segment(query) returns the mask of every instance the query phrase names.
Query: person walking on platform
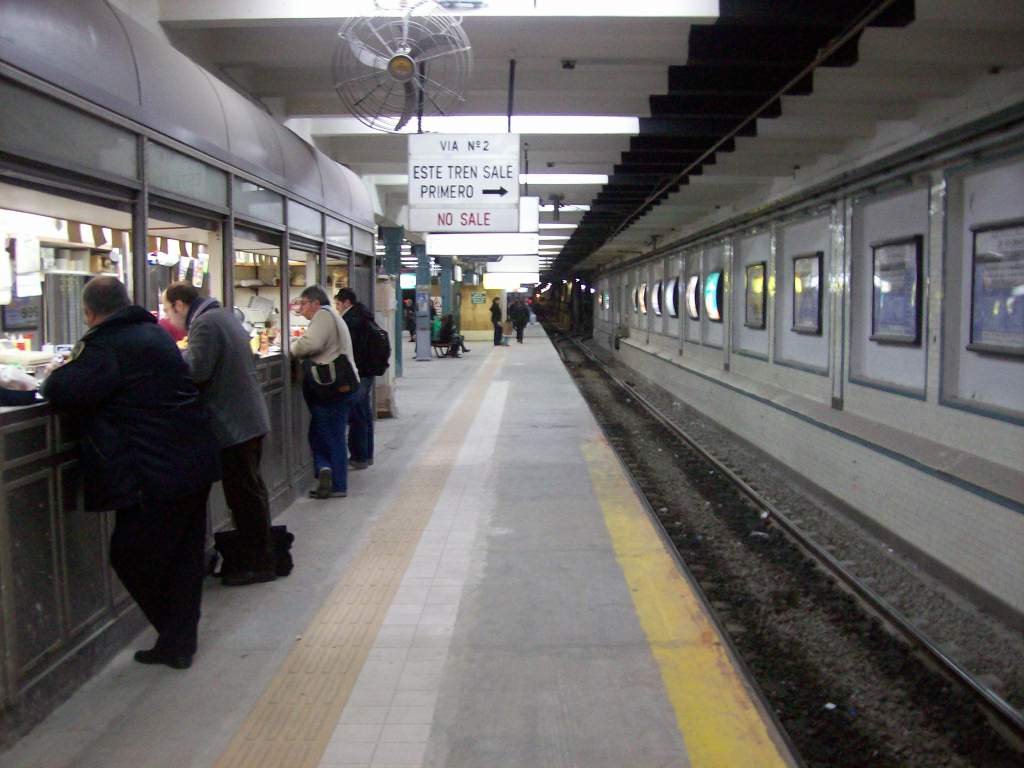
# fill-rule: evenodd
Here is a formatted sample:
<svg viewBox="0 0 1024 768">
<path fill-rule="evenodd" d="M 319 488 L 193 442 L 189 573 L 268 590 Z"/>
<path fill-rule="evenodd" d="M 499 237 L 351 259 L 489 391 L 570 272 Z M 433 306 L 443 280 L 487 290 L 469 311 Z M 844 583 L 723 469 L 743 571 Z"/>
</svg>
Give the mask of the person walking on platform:
<svg viewBox="0 0 1024 768">
<path fill-rule="evenodd" d="M 358 470 L 364 469 L 374 463 L 374 422 L 372 406 L 372 395 L 375 379 L 378 374 L 379 362 L 374 359 L 374 345 L 379 343 L 381 330 L 376 325 L 373 313 L 359 301 L 355 292 L 347 287 L 339 290 L 335 296 L 335 306 L 348 328 L 360 381 L 350 410 L 348 446 L 350 455 L 349 465 Z"/>
<path fill-rule="evenodd" d="M 216 299 L 202 296 L 190 282 L 174 282 L 165 289 L 163 304 L 165 314 L 171 325 L 187 334 L 188 344 L 183 356 L 200 393 L 200 400 L 210 413 L 221 454 L 223 492 L 241 542 L 239 562 L 232 570 L 223 573 L 222 583 L 227 586 L 238 586 L 275 580 L 276 574 L 271 538 L 271 523 L 268 492 L 260 471 L 263 438 L 270 432 L 269 414 L 257 377 L 249 336 L 231 311 L 224 309 Z"/>
<path fill-rule="evenodd" d="M 494 297 L 490 308 L 491 320 L 494 331 L 494 345 L 497 346 L 501 345 L 502 339 L 502 314 L 499 297 Z"/>
<path fill-rule="evenodd" d="M 316 285 L 305 288 L 301 293 L 296 311 L 310 322 L 304 335 L 292 341 L 290 349 L 293 359 L 303 360 L 304 373 L 302 381 L 303 394 L 311 415 L 308 437 L 312 452 L 317 485 L 308 495 L 313 498 L 347 497 L 347 453 L 346 433 L 349 416 L 358 389 L 359 377 L 354 365 L 352 343 L 348 327 L 334 309 L 326 292 Z M 318 370 L 329 370 L 328 375 L 338 377 L 331 399 L 324 399 L 320 391 Z M 350 391 L 341 392 L 346 386 Z"/>
<path fill-rule="evenodd" d="M 131 304 L 125 285 L 115 278 L 100 276 L 88 282 L 81 296 L 87 329 L 68 363 L 50 373 L 42 391 L 58 410 L 76 413 L 81 417 L 81 464 L 86 510 L 115 510 L 115 524 L 110 543 L 110 564 L 159 635 L 153 648 L 136 652 L 135 661 L 186 670 L 195 655 L 205 561 L 207 501 L 212 483 L 220 478 L 219 453 L 210 422 L 176 345 L 148 310 Z"/>
<path fill-rule="evenodd" d="M 509 317 L 515 329 L 517 342 L 521 344 L 523 340 L 524 329 L 529 322 L 530 313 L 528 308 L 525 303 L 517 298 L 509 310 Z"/>
</svg>

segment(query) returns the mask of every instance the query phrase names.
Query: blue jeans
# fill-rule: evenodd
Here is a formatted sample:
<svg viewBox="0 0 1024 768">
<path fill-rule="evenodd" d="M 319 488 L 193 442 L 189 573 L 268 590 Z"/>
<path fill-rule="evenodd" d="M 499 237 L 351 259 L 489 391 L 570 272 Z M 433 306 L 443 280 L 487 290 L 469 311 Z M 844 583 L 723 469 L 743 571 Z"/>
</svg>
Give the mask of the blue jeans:
<svg viewBox="0 0 1024 768">
<path fill-rule="evenodd" d="M 306 400 L 311 416 L 308 437 L 313 456 L 314 477 L 325 467 L 331 469 L 333 481 L 333 491 L 347 492 L 347 467 L 348 461 L 346 439 L 346 432 L 350 410 L 356 399 L 356 392 L 339 402 L 321 404 Z"/>
<path fill-rule="evenodd" d="M 348 441 L 349 451 L 354 461 L 365 462 L 374 459 L 374 423 L 371 398 L 375 380 L 375 376 L 363 376 L 360 381 L 360 385 L 354 396 L 349 416 L 349 434 Z"/>
</svg>

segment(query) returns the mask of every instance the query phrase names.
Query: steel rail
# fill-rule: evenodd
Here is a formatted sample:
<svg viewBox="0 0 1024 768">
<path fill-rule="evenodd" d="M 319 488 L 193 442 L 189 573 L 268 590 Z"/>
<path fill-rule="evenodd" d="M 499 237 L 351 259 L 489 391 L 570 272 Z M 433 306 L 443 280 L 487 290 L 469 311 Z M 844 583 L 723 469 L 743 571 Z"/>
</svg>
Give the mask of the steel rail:
<svg viewBox="0 0 1024 768">
<path fill-rule="evenodd" d="M 921 649 L 946 677 L 969 691 L 987 714 L 1012 734 L 1020 743 L 1024 743 L 1024 715 L 996 693 L 976 679 L 973 675 L 936 645 L 929 637 L 910 623 L 899 611 L 842 566 L 837 559 L 811 539 L 771 503 L 687 432 L 667 417 L 640 391 L 618 376 L 588 348 L 575 338 L 562 334 L 562 338 L 568 340 L 586 357 L 601 369 L 604 374 L 642 406 L 652 417 L 711 463 L 742 491 L 752 502 L 769 516 L 801 550 L 821 565 L 843 585 L 852 591 L 874 613 L 879 616 L 915 647 Z"/>
</svg>

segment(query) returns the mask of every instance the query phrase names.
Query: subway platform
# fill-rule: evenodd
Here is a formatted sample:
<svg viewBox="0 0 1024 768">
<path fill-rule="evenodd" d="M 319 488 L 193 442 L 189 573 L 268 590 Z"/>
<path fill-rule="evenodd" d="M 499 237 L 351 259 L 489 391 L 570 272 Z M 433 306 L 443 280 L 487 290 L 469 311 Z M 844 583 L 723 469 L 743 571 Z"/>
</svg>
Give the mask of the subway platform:
<svg viewBox="0 0 1024 768">
<path fill-rule="evenodd" d="M 551 344 L 538 327 L 530 327 L 525 344 L 499 348 L 477 340 L 463 358 L 413 362 L 409 342 L 397 394 L 401 418 L 378 422 L 376 464 L 350 476 L 348 498 L 325 501 L 299 500 L 277 518 L 296 534 L 294 573 L 271 584 L 226 589 L 210 578 L 204 596 L 199 651 L 189 671 L 136 665 L 131 653 L 154 640 L 147 631 L 0 760 L 6 768 L 268 768 L 457 766 L 461 768 L 787 766 L 795 763 L 658 534 Z"/>
</svg>

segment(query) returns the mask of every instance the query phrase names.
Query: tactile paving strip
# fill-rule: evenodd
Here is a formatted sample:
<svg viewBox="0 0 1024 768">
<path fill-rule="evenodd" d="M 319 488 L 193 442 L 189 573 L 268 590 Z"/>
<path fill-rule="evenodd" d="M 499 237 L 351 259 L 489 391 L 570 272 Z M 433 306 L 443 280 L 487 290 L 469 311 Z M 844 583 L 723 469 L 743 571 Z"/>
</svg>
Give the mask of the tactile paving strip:
<svg viewBox="0 0 1024 768">
<path fill-rule="evenodd" d="M 370 531 L 366 543 L 294 647 L 214 767 L 219 768 L 317 768 L 420 539 L 436 505 L 489 386 L 506 355 L 497 347 L 478 371 L 448 419 L 435 434 L 430 450 L 405 472 L 398 494 Z"/>
</svg>

